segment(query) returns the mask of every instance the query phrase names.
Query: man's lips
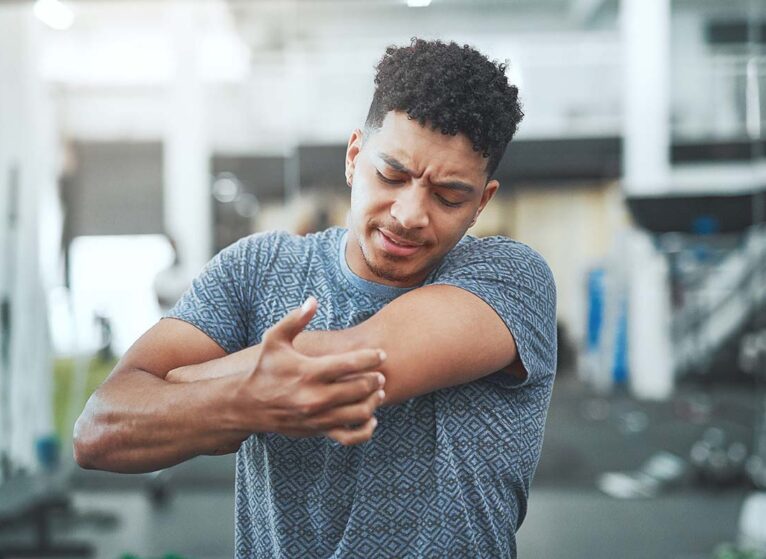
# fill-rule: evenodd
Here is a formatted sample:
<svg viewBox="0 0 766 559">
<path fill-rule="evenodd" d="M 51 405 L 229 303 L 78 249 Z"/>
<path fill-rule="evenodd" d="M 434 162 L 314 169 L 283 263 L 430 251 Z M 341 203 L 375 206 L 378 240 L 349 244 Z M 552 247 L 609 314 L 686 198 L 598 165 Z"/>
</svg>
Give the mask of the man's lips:
<svg viewBox="0 0 766 559">
<path fill-rule="evenodd" d="M 380 232 L 388 238 L 388 239 L 401 246 L 408 247 L 417 247 L 422 246 L 423 243 L 419 243 L 407 240 L 394 234 L 387 230 L 383 229 L 379 229 Z"/>
<path fill-rule="evenodd" d="M 410 256 L 419 250 L 422 246 L 422 245 L 403 240 L 399 237 L 381 229 L 378 229 L 380 245 L 383 250 L 396 256 Z"/>
</svg>

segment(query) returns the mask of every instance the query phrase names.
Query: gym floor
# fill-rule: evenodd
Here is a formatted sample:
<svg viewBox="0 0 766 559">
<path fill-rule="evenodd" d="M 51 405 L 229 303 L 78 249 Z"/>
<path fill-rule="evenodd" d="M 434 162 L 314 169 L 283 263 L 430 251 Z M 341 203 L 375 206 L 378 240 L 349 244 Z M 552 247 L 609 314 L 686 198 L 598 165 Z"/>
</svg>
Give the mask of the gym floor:
<svg viewBox="0 0 766 559">
<path fill-rule="evenodd" d="M 704 486 L 691 474 L 653 499 L 619 500 L 599 492 L 594 484 L 600 472 L 615 470 L 635 470 L 656 452 L 665 450 L 687 459 L 692 444 L 710 424 L 723 427 L 733 437 L 750 442 L 758 401 L 752 387 L 728 385 L 709 390 L 696 386 L 681 386 L 672 402 L 657 404 L 637 403 L 622 393 L 601 399 L 588 392 L 570 375 L 559 375 L 547 424 L 543 454 L 530 496 L 528 515 L 518 535 L 519 558 L 590 559 L 595 557 L 693 559 L 711 558 L 718 544 L 736 541 L 739 510 L 750 489 L 744 482 L 714 487 Z M 118 559 L 128 554 L 143 559 L 173 556 L 206 558 L 233 557 L 233 457 L 203 458 L 193 460 L 155 476 L 117 476 L 96 472 L 77 472 L 74 505 L 82 521 L 57 526 L 57 539 L 86 541 L 95 546 L 97 558 Z M 152 486 L 167 491 L 160 503 L 152 499 Z"/>
</svg>

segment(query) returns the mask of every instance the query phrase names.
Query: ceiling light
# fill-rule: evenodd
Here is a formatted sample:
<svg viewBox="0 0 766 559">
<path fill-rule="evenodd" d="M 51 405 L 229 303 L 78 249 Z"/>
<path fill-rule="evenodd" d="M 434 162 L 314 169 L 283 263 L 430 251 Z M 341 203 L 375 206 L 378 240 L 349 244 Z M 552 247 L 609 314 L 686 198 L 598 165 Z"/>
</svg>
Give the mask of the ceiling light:
<svg viewBox="0 0 766 559">
<path fill-rule="evenodd" d="M 56 30 L 66 30 L 72 26 L 74 19 L 74 14 L 70 8 L 59 0 L 36 0 L 33 9 L 35 16 L 41 21 L 50 27 Z"/>
<path fill-rule="evenodd" d="M 407 0 L 407 3 L 408 7 L 426 7 L 430 5 L 431 4 L 431 0 Z"/>
</svg>

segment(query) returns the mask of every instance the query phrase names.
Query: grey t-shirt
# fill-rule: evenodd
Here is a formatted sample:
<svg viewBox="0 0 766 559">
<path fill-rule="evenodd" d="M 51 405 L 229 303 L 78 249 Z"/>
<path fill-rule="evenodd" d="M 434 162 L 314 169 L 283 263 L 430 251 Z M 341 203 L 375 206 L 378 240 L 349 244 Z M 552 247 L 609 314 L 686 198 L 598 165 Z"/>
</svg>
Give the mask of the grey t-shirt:
<svg viewBox="0 0 766 559">
<path fill-rule="evenodd" d="M 482 298 L 497 312 L 512 333 L 529 376 L 522 382 L 501 371 L 459 386 L 439 390 L 375 412 L 379 424 L 370 442 L 347 447 L 325 437 L 296 439 L 273 433 L 252 434 L 239 449 L 236 462 L 235 549 L 238 558 L 504 558 L 516 556 L 515 534 L 525 516 L 529 486 L 539 458 L 556 365 L 556 296 L 553 276 L 543 258 L 528 246 L 504 237 L 475 238 L 467 235 L 450 251 L 423 284 L 452 284 Z M 259 233 L 242 239 L 215 255 L 168 315 L 195 325 L 231 353 L 260 342 L 264 331 L 312 294 L 321 303 L 307 330 L 338 330 L 361 323 L 408 289 L 394 288 L 361 279 L 349 269 L 345 257 L 346 229 L 335 228 L 303 237 L 280 232 Z"/>
</svg>

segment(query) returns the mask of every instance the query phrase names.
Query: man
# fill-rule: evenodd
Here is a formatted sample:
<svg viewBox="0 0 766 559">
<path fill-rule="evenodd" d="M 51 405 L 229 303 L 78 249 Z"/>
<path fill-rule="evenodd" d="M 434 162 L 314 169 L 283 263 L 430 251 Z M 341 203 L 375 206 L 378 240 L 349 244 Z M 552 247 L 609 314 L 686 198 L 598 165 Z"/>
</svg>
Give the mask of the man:
<svg viewBox="0 0 766 559">
<path fill-rule="evenodd" d="M 501 237 L 478 239 L 464 235 L 500 186 L 492 175 L 522 116 L 516 87 L 508 84 L 504 69 L 467 46 L 414 39 L 409 47 L 389 48 L 377 67 L 376 90 L 364 128 L 350 134 L 345 171 L 351 191 L 349 226 L 302 237 L 273 232 L 246 237 L 217 254 L 165 318 L 136 342 L 88 403 L 75 428 L 75 452 L 81 466 L 127 472 L 150 471 L 199 455 L 236 451 L 236 553 L 238 557 L 321 558 L 447 557 L 490 558 L 516 556 L 515 534 L 525 515 L 528 490 L 539 456 L 555 368 L 555 285 L 545 261 L 526 245 Z"/>
</svg>

